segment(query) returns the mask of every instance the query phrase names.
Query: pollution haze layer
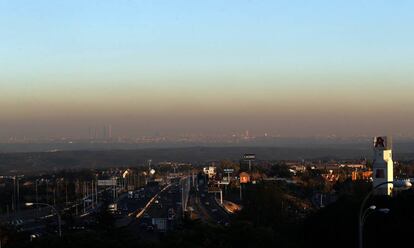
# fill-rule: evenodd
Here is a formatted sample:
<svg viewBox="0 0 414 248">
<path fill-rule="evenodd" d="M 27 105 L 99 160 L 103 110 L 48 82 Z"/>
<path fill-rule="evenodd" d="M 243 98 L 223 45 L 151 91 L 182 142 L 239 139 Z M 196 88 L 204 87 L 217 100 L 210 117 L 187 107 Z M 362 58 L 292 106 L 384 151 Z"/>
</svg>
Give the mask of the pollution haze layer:
<svg viewBox="0 0 414 248">
<path fill-rule="evenodd" d="M 0 1 L 1 44 L 0 49 L 0 139 L 18 138 L 79 137 L 88 138 L 88 127 L 112 124 L 115 136 L 128 137 L 147 135 L 159 132 L 175 134 L 189 132 L 218 133 L 249 129 L 299 137 L 333 134 L 343 136 L 389 134 L 400 134 L 413 137 L 414 110 L 412 66 L 414 35 L 410 30 L 414 24 L 413 3 L 408 1 L 248 1 L 104 1 Z"/>
<path fill-rule="evenodd" d="M 200 147 L 211 148 L 238 148 L 255 149 L 260 148 L 271 149 L 275 148 L 292 149 L 291 156 L 296 156 L 293 151 L 296 149 L 320 149 L 328 151 L 331 150 L 332 154 L 328 152 L 324 155 L 328 156 L 333 156 L 342 150 L 354 151 L 354 153 L 349 153 L 351 158 L 364 156 L 372 150 L 372 137 L 361 137 L 357 138 L 319 137 L 298 138 L 292 137 L 257 137 L 246 139 L 243 137 L 225 141 L 208 141 L 172 140 L 161 140 L 150 142 L 146 140 L 125 142 L 98 140 L 90 141 L 92 140 L 59 140 L 52 142 L 32 142 L 0 143 L 0 153 L 16 153 L 39 152 L 79 151 L 100 151 L 123 150 L 169 149 L 194 148 Z M 393 138 L 393 148 L 396 153 L 402 154 L 411 153 L 414 149 L 414 140 L 410 138 Z"/>
</svg>

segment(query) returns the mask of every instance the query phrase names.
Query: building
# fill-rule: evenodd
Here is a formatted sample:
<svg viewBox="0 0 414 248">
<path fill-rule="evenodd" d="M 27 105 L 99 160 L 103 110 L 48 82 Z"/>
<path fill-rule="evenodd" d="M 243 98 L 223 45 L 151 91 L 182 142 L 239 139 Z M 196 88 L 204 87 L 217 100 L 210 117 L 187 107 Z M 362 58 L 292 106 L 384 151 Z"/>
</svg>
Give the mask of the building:
<svg viewBox="0 0 414 248">
<path fill-rule="evenodd" d="M 320 175 L 328 182 L 337 182 L 339 179 L 340 178 L 339 175 L 334 173 L 333 170 L 329 170 L 329 173 L 323 174 Z"/>
<path fill-rule="evenodd" d="M 359 180 L 371 180 L 372 178 L 373 172 L 369 170 L 367 171 L 354 171 L 353 170 L 352 175 L 351 179 L 354 181 Z"/>
<path fill-rule="evenodd" d="M 208 178 L 213 178 L 216 174 L 216 167 L 212 166 L 208 166 L 210 167 L 204 167 L 203 170 L 204 174 L 208 175 Z"/>
<path fill-rule="evenodd" d="M 248 173 L 244 172 L 242 172 L 242 174 L 241 172 L 239 176 L 240 180 L 240 184 L 245 184 L 250 182 L 250 175 Z"/>
<path fill-rule="evenodd" d="M 384 136 L 374 137 L 374 149 L 373 172 L 373 188 L 383 183 L 388 182 L 393 182 L 393 170 L 392 149 L 392 145 L 391 138 Z M 391 184 L 386 184 L 381 186 L 377 192 L 378 194 L 385 195 L 390 195 L 393 188 L 393 184 L 389 183 Z"/>
<path fill-rule="evenodd" d="M 360 169 L 360 170 L 365 168 L 366 166 L 363 164 L 342 164 L 338 167 L 344 168 L 359 169 Z"/>
</svg>

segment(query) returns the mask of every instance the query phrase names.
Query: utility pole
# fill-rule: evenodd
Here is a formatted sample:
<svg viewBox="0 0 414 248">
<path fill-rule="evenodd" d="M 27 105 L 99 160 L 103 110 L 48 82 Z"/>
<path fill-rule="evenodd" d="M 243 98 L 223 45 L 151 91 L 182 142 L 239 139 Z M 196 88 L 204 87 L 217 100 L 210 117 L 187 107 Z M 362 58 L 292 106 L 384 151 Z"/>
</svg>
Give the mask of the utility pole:
<svg viewBox="0 0 414 248">
<path fill-rule="evenodd" d="M 195 187 L 195 174 L 193 170 L 192 172 L 192 179 L 193 187 Z"/>
<path fill-rule="evenodd" d="M 53 189 L 54 197 L 54 205 L 56 201 L 56 198 L 59 198 L 59 182 L 56 178 L 54 181 Z"/>
<path fill-rule="evenodd" d="M 38 179 L 36 179 L 35 182 L 35 192 L 36 208 L 36 218 L 39 213 L 39 207 L 38 202 L 39 204 L 38 191 Z"/>
<path fill-rule="evenodd" d="M 49 203 L 49 199 L 48 188 L 48 181 L 49 181 L 47 178 L 46 183 L 46 203 Z"/>
<path fill-rule="evenodd" d="M 85 199 L 87 208 L 88 208 L 90 207 L 90 203 L 87 201 L 90 196 L 89 188 L 89 184 L 86 180 L 85 184 L 86 196 L 86 198 Z"/>
<path fill-rule="evenodd" d="M 13 188 L 12 203 L 12 210 L 15 214 L 16 210 L 16 178 L 14 175 L 13 180 Z"/>
<path fill-rule="evenodd" d="M 91 184 L 91 198 L 92 208 L 95 208 L 94 199 L 94 183 L 92 179 Z"/>
<path fill-rule="evenodd" d="M 82 197 L 83 203 L 83 212 L 86 213 L 86 207 L 85 194 L 85 190 L 86 192 L 85 187 L 85 182 L 83 182 L 83 199 Z"/>
<path fill-rule="evenodd" d="M 96 180 L 95 185 L 95 196 L 96 206 L 98 206 L 98 184 Z"/>
<path fill-rule="evenodd" d="M 54 187 L 53 192 L 53 206 L 56 206 L 56 187 Z"/>
<path fill-rule="evenodd" d="M 321 192 L 320 197 L 320 207 L 323 207 L 323 195 Z"/>
<path fill-rule="evenodd" d="M 67 207 L 68 203 L 68 184 L 66 180 L 65 182 L 65 204 Z"/>
<path fill-rule="evenodd" d="M 20 194 L 19 183 L 19 179 L 17 176 L 17 210 L 20 211 Z"/>
<path fill-rule="evenodd" d="M 185 214 L 184 197 L 184 190 L 183 179 L 179 180 L 181 181 L 181 196 L 182 214 L 183 218 Z"/>
<path fill-rule="evenodd" d="M 242 201 L 242 185 L 240 182 L 240 201 Z"/>
<path fill-rule="evenodd" d="M 116 182 L 113 186 L 113 202 L 115 202 L 116 195 L 116 191 L 115 187 L 117 186 L 115 186 Z"/>
<path fill-rule="evenodd" d="M 38 181 L 36 178 L 35 183 L 35 198 L 37 204 L 38 202 Z M 37 207 L 38 209 L 38 206 Z"/>
<path fill-rule="evenodd" d="M 148 171 L 152 170 L 151 169 L 151 167 L 152 159 L 149 159 L 148 162 Z"/>
</svg>

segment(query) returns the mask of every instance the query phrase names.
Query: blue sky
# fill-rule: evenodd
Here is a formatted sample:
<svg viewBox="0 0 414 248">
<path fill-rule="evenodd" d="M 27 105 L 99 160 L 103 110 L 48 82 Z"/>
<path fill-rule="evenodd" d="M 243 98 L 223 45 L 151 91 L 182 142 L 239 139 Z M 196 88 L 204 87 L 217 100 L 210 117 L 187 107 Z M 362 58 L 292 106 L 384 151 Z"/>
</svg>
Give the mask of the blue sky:
<svg viewBox="0 0 414 248">
<path fill-rule="evenodd" d="M 290 123 L 310 118 L 306 113 L 315 110 L 314 126 L 319 126 L 318 118 L 328 119 L 332 126 L 324 126 L 334 132 L 336 110 L 339 109 L 353 119 L 368 116 L 375 119 L 379 114 L 391 114 L 398 124 L 399 129 L 409 132 L 407 115 L 412 114 L 407 106 L 413 103 L 408 92 L 414 89 L 412 69 L 414 64 L 413 1 L 407 1 L 230 1 L 140 1 L 136 0 L 40 1 L 12 1 L 0 0 L 0 76 L 1 104 L 7 108 L 1 118 L 8 123 L 18 123 L 31 119 L 47 124 L 58 119 L 75 130 L 96 121 L 116 122 L 118 116 L 151 115 L 156 123 L 163 120 L 163 116 L 174 113 L 185 119 L 194 119 L 200 111 L 204 116 L 219 117 L 225 122 L 216 125 L 235 126 L 232 120 L 224 116 L 258 114 L 257 118 L 271 119 L 273 124 L 259 129 L 277 129 L 296 134 L 290 124 L 278 125 L 280 116 Z M 368 132 L 354 124 L 349 130 L 345 127 L 338 131 L 347 134 Z M 177 121 L 176 128 L 190 129 L 203 124 L 195 122 L 187 127 Z M 375 109 L 384 102 L 386 109 Z M 381 128 L 390 130 L 388 122 Z M 74 128 L 73 119 L 80 125 Z M 313 131 L 304 129 L 304 135 Z M 250 123 L 253 129 L 258 125 Z"/>
</svg>

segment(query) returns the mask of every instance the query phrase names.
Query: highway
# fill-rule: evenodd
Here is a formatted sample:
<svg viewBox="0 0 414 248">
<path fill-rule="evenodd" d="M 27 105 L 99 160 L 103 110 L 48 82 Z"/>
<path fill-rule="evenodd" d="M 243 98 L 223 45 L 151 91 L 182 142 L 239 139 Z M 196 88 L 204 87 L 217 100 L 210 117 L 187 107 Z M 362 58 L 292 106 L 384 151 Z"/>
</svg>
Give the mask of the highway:
<svg viewBox="0 0 414 248">
<path fill-rule="evenodd" d="M 199 216 L 203 221 L 228 226 L 231 218 L 217 202 L 214 194 L 209 193 L 206 186 L 198 187 L 199 191 L 194 188 L 190 191 L 191 187 L 191 182 L 190 177 L 173 178 L 170 183 L 160 186 L 157 184 L 150 184 L 137 190 L 124 193 L 120 195 L 111 211 L 115 218 L 115 227 L 121 228 L 125 227 L 130 229 L 139 235 L 144 234 L 149 237 L 154 237 L 160 233 L 175 229 L 180 226 L 185 213 L 185 209 Z M 47 221 L 54 231 L 56 223 L 56 216 L 50 216 L 42 221 L 38 221 L 33 218 L 26 218 L 24 228 L 32 233 L 44 233 L 45 225 Z M 93 226 L 95 219 L 93 214 L 85 214 L 76 219 L 77 225 L 64 226 L 64 232 L 71 230 L 83 230 Z M 100 194 L 104 201 L 112 200 L 112 194 L 103 194 L 108 190 L 103 190 Z M 36 212 L 27 210 L 27 217 L 32 216 Z M 89 209 L 88 213 L 92 213 L 98 209 Z M 99 204 L 97 208 L 102 208 L 103 204 Z M 73 207 L 80 203 L 74 203 Z M 45 216 L 44 212 L 39 216 Z"/>
<path fill-rule="evenodd" d="M 200 202 L 201 208 L 204 208 L 207 212 L 210 218 L 210 220 L 217 224 L 229 225 L 228 224 L 230 220 L 229 215 L 229 214 L 226 213 L 222 207 L 218 204 L 214 193 L 208 193 L 206 188 L 205 187 L 200 195 Z"/>
<path fill-rule="evenodd" d="M 214 193 L 208 193 L 208 189 L 206 185 L 198 185 L 199 192 L 195 188 L 191 193 L 189 203 L 190 207 L 194 210 L 193 216 L 195 216 L 202 220 L 203 222 L 207 222 L 216 224 L 225 225 L 225 226 L 229 225 L 230 217 L 228 213 L 219 205 L 217 201 Z"/>
<path fill-rule="evenodd" d="M 163 232 L 174 229 L 180 222 L 182 214 L 181 205 L 182 204 L 181 200 L 182 194 L 179 180 L 173 180 L 169 185 L 165 187 L 147 203 L 145 207 L 136 215 L 136 219 L 128 226 L 138 232 L 151 232 L 156 231 Z"/>
<path fill-rule="evenodd" d="M 117 216 L 115 224 L 116 227 L 121 227 L 129 225 L 135 221 L 137 215 L 142 215 L 145 209 L 149 206 L 156 195 L 159 194 L 162 189 L 159 185 L 148 185 L 146 186 L 134 191 L 125 193 L 120 196 L 117 202 L 117 207 L 116 216 Z"/>
</svg>

